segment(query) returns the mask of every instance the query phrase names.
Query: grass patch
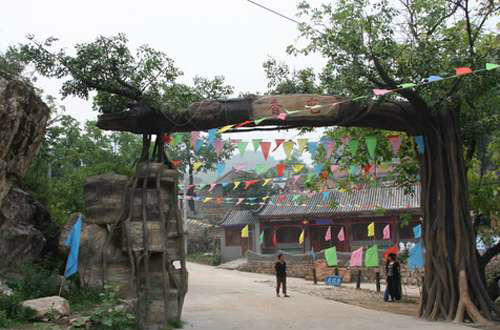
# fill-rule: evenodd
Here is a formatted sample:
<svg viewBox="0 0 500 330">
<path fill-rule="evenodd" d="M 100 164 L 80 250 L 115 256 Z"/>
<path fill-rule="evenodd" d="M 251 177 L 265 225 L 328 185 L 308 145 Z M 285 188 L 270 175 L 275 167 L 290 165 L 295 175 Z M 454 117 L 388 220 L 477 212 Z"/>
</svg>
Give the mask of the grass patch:
<svg viewBox="0 0 500 330">
<path fill-rule="evenodd" d="M 167 321 L 167 325 L 166 330 L 181 329 L 184 327 L 184 322 L 181 320 L 177 320 L 178 319 L 174 320 L 169 320 Z"/>
</svg>

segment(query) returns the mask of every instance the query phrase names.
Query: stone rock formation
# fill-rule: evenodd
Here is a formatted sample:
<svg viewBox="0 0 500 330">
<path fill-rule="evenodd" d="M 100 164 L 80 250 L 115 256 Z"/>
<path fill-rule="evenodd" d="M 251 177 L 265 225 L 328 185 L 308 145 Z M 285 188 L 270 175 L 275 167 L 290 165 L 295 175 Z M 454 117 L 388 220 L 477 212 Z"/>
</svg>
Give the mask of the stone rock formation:
<svg viewBox="0 0 500 330">
<path fill-rule="evenodd" d="M 0 140 L 2 143 L 0 145 L 0 206 L 13 185 L 24 177 L 39 146 L 43 139 L 45 133 L 47 121 L 49 117 L 49 110 L 47 106 L 40 98 L 32 86 L 18 80 L 9 80 L 5 79 L 0 76 Z"/>
<path fill-rule="evenodd" d="M 49 318 L 53 318 L 58 319 L 64 316 L 68 316 L 70 311 L 69 304 L 67 300 L 59 296 L 53 296 L 47 297 L 23 301 L 21 304 L 23 307 L 31 309 L 36 312 L 35 319 L 40 320 L 48 320 Z"/>
</svg>

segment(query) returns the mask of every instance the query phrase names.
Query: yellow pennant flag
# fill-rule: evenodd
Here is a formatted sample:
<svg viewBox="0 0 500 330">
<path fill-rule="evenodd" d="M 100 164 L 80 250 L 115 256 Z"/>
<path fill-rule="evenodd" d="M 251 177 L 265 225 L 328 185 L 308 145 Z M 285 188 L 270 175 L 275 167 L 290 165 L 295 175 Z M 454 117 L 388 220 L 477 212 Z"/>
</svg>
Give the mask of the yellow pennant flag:
<svg viewBox="0 0 500 330">
<path fill-rule="evenodd" d="M 206 197 L 203 201 L 204 204 L 208 203 L 211 199 L 212 201 L 212 197 Z"/>
<path fill-rule="evenodd" d="M 304 164 L 296 164 L 292 165 L 292 167 L 295 173 L 298 173 L 302 171 L 304 167 Z"/>
<path fill-rule="evenodd" d="M 263 186 L 265 186 L 273 179 L 270 178 L 268 178 L 264 180 Z"/>
<path fill-rule="evenodd" d="M 223 133 L 229 130 L 235 126 L 236 125 L 228 125 L 226 126 L 225 126 L 219 129 L 218 131 L 219 133 Z"/>
<path fill-rule="evenodd" d="M 286 155 L 286 159 L 289 160 L 291 159 L 291 157 L 293 149 L 295 143 L 292 141 L 286 141 L 285 143 L 284 141 L 283 147 Z"/>
<path fill-rule="evenodd" d="M 241 182 L 240 181 L 236 181 L 234 182 L 234 186 L 233 190 L 237 189 L 239 186 Z"/>
<path fill-rule="evenodd" d="M 375 226 L 374 222 L 373 222 L 368 225 L 368 237 L 374 237 L 375 235 Z"/>
<path fill-rule="evenodd" d="M 249 228 L 247 224 L 241 231 L 241 238 L 248 238 L 249 236 Z"/>
<path fill-rule="evenodd" d="M 299 152 L 302 156 L 304 149 L 305 151 L 306 144 L 307 146 L 308 139 L 299 139 L 297 140 L 298 142 L 299 148 Z"/>
<path fill-rule="evenodd" d="M 266 196 L 261 199 L 265 202 L 268 198 L 269 199 L 270 196 Z"/>
<path fill-rule="evenodd" d="M 304 235 L 304 230 L 303 230 L 300 235 L 299 238 L 299 244 L 302 245 L 304 244 L 304 237 L 305 233 Z"/>
<path fill-rule="evenodd" d="M 203 164 L 202 162 L 196 162 L 193 164 L 193 168 L 194 172 L 197 172 Z"/>
</svg>

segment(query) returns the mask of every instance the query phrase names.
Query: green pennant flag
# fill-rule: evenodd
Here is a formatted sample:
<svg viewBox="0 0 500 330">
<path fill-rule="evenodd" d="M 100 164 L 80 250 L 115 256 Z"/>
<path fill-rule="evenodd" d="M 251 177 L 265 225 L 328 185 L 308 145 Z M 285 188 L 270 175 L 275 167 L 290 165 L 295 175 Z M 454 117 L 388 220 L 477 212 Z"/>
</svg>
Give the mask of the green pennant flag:
<svg viewBox="0 0 500 330">
<path fill-rule="evenodd" d="M 262 118 L 261 118 L 254 120 L 254 122 L 257 126 L 258 125 L 265 120 L 269 119 L 269 117 L 264 117 Z"/>
<path fill-rule="evenodd" d="M 360 97 L 356 97 L 351 100 L 351 101 L 355 101 L 368 98 L 368 96 L 358 96 Z"/>
<path fill-rule="evenodd" d="M 242 141 L 238 143 L 238 148 L 241 156 L 243 156 L 246 150 L 246 148 L 249 142 Z"/>
<path fill-rule="evenodd" d="M 369 154 L 371 158 L 371 159 L 375 159 L 375 151 L 377 143 L 377 139 L 376 136 L 367 136 L 366 135 L 365 140 Z"/>
<path fill-rule="evenodd" d="M 172 142 L 172 146 L 174 146 L 174 147 L 182 142 L 182 135 L 180 134 L 175 134 L 175 136 Z"/>
<path fill-rule="evenodd" d="M 259 235 L 258 242 L 259 244 L 263 244 L 264 242 L 264 232 L 263 232 Z"/>
<path fill-rule="evenodd" d="M 486 70 L 493 70 L 500 67 L 500 65 L 492 63 L 486 63 Z"/>
<path fill-rule="evenodd" d="M 358 140 L 354 139 L 352 139 L 349 143 L 349 148 L 351 152 L 352 156 L 354 156 L 356 154 L 359 144 Z"/>
<path fill-rule="evenodd" d="M 336 247 L 332 247 L 330 248 L 325 250 L 325 258 L 328 266 L 332 267 L 333 266 L 337 266 L 337 258 Z"/>
<path fill-rule="evenodd" d="M 403 89 L 408 88 L 412 88 L 417 86 L 417 84 L 413 83 L 404 83 L 399 85 L 398 86 L 398 87 Z"/>
<path fill-rule="evenodd" d="M 258 148 L 259 150 L 260 144 L 262 141 L 262 139 L 253 139 L 252 141 L 253 147 L 255 152 L 257 152 Z"/>
<path fill-rule="evenodd" d="M 366 250 L 364 259 L 365 263 L 365 267 L 378 267 L 379 265 L 379 259 L 378 246 L 374 245 Z"/>
<path fill-rule="evenodd" d="M 268 170 L 268 166 L 265 164 L 257 164 L 256 167 L 256 172 L 258 175 L 262 175 L 263 174 Z"/>
</svg>

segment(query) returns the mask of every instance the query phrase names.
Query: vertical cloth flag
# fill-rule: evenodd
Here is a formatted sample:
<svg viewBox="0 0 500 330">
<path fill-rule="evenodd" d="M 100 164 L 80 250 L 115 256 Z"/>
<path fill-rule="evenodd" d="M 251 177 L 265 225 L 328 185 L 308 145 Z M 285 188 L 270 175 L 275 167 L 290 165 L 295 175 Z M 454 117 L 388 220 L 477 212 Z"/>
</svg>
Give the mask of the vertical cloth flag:
<svg viewBox="0 0 500 330">
<path fill-rule="evenodd" d="M 378 267 L 379 265 L 379 260 L 378 247 L 377 245 L 373 245 L 373 246 L 367 249 L 365 253 L 365 256 L 364 261 L 365 267 Z"/>
<path fill-rule="evenodd" d="M 345 239 L 345 235 L 344 228 L 342 227 L 337 236 L 337 237 L 339 241 L 339 242 L 343 242 Z"/>
<path fill-rule="evenodd" d="M 397 255 L 398 253 L 398 248 L 396 244 L 395 246 L 391 247 L 388 248 L 384 253 L 384 260 L 387 260 L 389 255 L 389 254 L 393 254 Z"/>
<path fill-rule="evenodd" d="M 269 155 L 271 144 L 271 142 L 262 141 L 264 142 L 260 142 L 261 150 L 261 151 L 263 155 L 265 160 L 267 160 Z"/>
<path fill-rule="evenodd" d="M 252 142 L 255 153 L 257 151 L 259 147 L 261 142 L 262 142 L 262 139 L 253 139 Z"/>
<path fill-rule="evenodd" d="M 292 159 L 291 158 L 294 145 L 294 142 L 292 141 L 287 141 L 285 142 L 284 142 L 283 146 L 285 153 L 287 161 L 288 160 Z"/>
<path fill-rule="evenodd" d="M 274 248 L 275 247 L 277 246 L 277 239 L 276 230 L 273 230 L 272 244 Z"/>
<path fill-rule="evenodd" d="M 374 222 L 373 222 L 368 225 L 368 237 L 374 237 L 375 235 L 375 226 Z"/>
<path fill-rule="evenodd" d="M 414 238 L 417 239 L 421 238 L 421 226 L 420 224 L 413 227 Z"/>
<path fill-rule="evenodd" d="M 419 154 L 423 154 L 425 150 L 425 145 L 423 136 L 416 136 L 415 139 L 415 141 L 417 145 L 417 147 Z"/>
<path fill-rule="evenodd" d="M 78 268 L 78 259 L 80 243 L 81 225 L 81 215 L 79 215 L 68 236 L 65 242 L 64 242 L 66 246 L 70 247 L 70 252 L 68 256 L 64 277 L 67 278 L 77 272 Z"/>
<path fill-rule="evenodd" d="M 354 156 L 356 154 L 359 144 L 358 140 L 352 139 L 349 143 L 348 145 L 352 156 Z"/>
<path fill-rule="evenodd" d="M 259 244 L 263 244 L 264 242 L 264 232 L 262 232 L 259 236 L 258 242 Z"/>
<path fill-rule="evenodd" d="M 298 241 L 300 245 L 303 245 L 304 243 L 304 238 L 305 234 L 303 229 L 299 237 L 299 241 Z"/>
<path fill-rule="evenodd" d="M 388 224 L 384 227 L 383 232 L 383 239 L 385 240 L 389 240 L 390 238 L 390 224 Z"/>
<path fill-rule="evenodd" d="M 375 153 L 377 142 L 377 138 L 378 137 L 370 135 L 372 136 L 367 136 L 365 137 L 365 141 L 367 146 L 368 152 L 371 158 L 371 159 L 375 159 Z"/>
<path fill-rule="evenodd" d="M 398 135 L 391 135 L 387 137 L 391 145 L 394 156 L 395 155 L 399 152 L 401 144 L 401 137 Z"/>
<path fill-rule="evenodd" d="M 413 247 L 411 248 L 409 252 L 408 265 L 409 269 L 412 270 L 419 268 L 423 268 L 424 264 L 423 251 L 422 243 L 418 243 Z"/>
<path fill-rule="evenodd" d="M 330 241 L 332 238 L 331 231 L 331 227 L 329 226 L 325 234 L 325 241 Z"/>
<path fill-rule="evenodd" d="M 318 142 L 309 142 L 308 144 L 307 142 L 308 149 L 311 155 L 311 158 L 314 159 L 317 151 Z"/>
<path fill-rule="evenodd" d="M 360 247 L 360 248 L 352 252 L 350 260 L 350 265 L 351 267 L 362 266 L 363 248 L 364 247 Z"/>
<path fill-rule="evenodd" d="M 200 132 L 198 131 L 195 131 L 191 132 L 191 143 L 193 147 L 196 145 L 196 141 L 198 140 L 200 136 Z"/>
<path fill-rule="evenodd" d="M 337 258 L 336 247 L 332 247 L 330 248 L 325 250 L 324 255 L 325 253 L 325 258 L 328 266 L 332 267 L 333 266 L 337 266 Z"/>
<path fill-rule="evenodd" d="M 299 153 L 302 154 L 307 144 L 308 140 L 309 139 L 299 139 L 297 140 L 299 147 Z"/>
<path fill-rule="evenodd" d="M 240 141 L 239 143 L 238 141 L 238 149 L 240 153 L 241 156 L 243 156 L 246 150 L 247 146 L 249 142 L 244 141 Z"/>
<path fill-rule="evenodd" d="M 285 164 L 278 164 L 277 167 L 277 175 L 281 177 L 282 175 L 283 177 L 284 167 L 285 169 Z"/>
<path fill-rule="evenodd" d="M 249 228 L 247 224 L 241 231 L 241 238 L 248 238 L 249 236 Z"/>
<path fill-rule="evenodd" d="M 214 145 L 215 151 L 218 157 L 220 154 L 224 146 L 224 140 L 219 139 L 217 140 L 216 140 Z"/>
</svg>

